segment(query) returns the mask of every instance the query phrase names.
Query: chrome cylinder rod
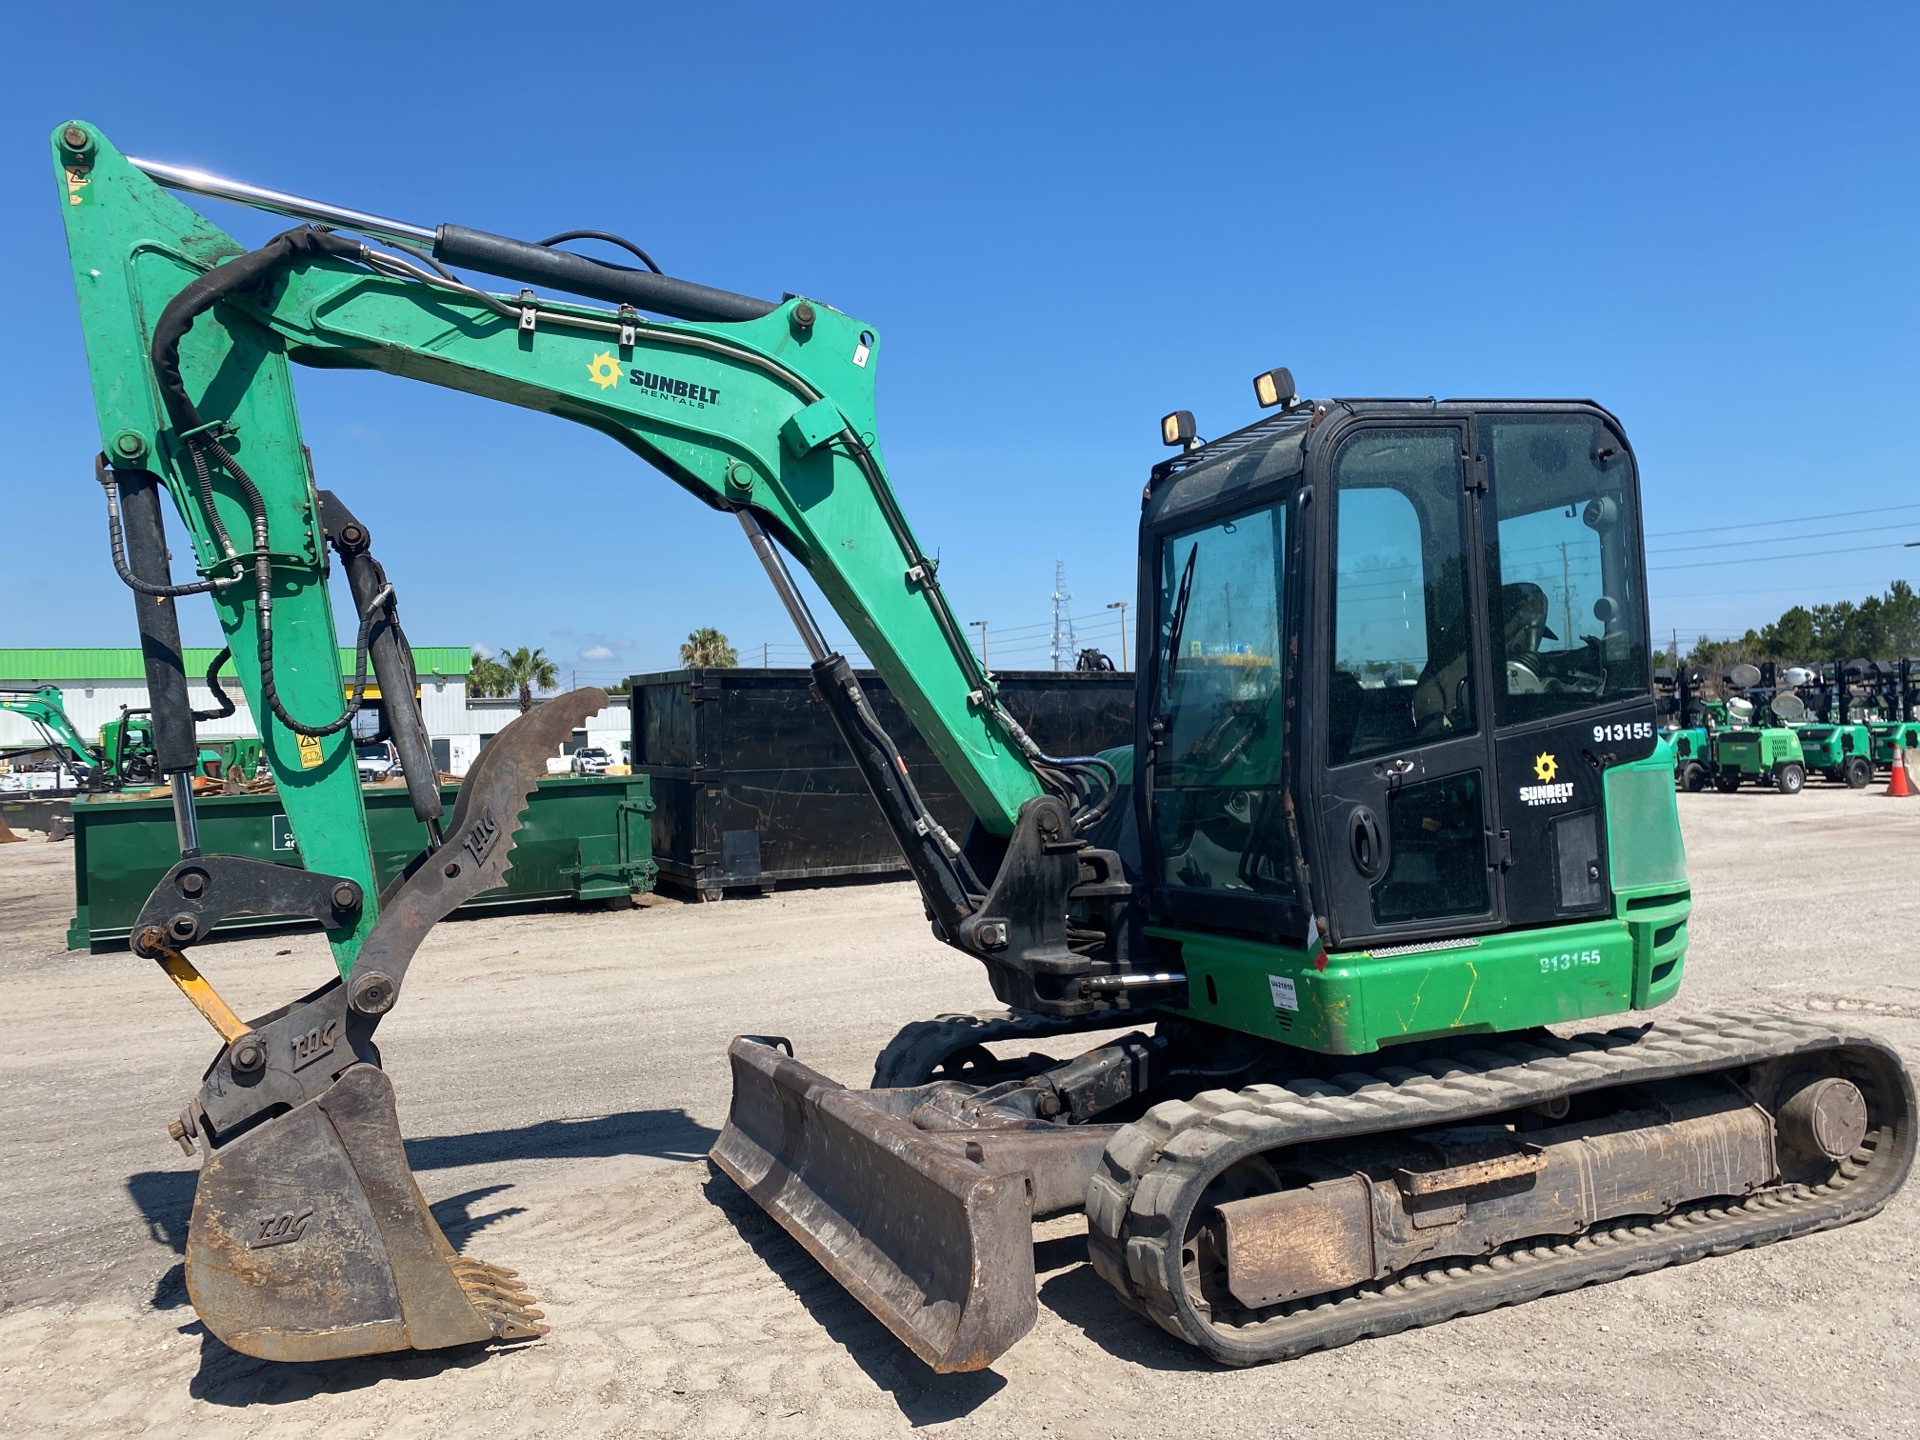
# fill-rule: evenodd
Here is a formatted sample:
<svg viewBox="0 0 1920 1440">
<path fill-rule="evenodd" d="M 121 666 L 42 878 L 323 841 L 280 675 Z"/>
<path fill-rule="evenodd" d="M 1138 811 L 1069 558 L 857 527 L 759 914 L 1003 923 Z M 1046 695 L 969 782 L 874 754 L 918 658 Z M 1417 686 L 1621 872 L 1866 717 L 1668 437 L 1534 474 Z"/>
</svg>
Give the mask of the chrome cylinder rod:
<svg viewBox="0 0 1920 1440">
<path fill-rule="evenodd" d="M 787 568 L 783 557 L 766 531 L 749 511 L 742 509 L 735 513 L 796 627 L 814 663 L 824 661 L 832 653 Z"/>
<path fill-rule="evenodd" d="M 180 852 L 183 858 L 196 857 L 201 853 L 190 773 L 176 772 L 169 777 L 171 795 Z"/>
<path fill-rule="evenodd" d="M 388 238 L 431 245 L 437 237 L 434 229 L 218 177 L 196 169 L 149 161 L 129 156 L 128 162 L 164 187 L 235 202 L 299 219 Z"/>
</svg>

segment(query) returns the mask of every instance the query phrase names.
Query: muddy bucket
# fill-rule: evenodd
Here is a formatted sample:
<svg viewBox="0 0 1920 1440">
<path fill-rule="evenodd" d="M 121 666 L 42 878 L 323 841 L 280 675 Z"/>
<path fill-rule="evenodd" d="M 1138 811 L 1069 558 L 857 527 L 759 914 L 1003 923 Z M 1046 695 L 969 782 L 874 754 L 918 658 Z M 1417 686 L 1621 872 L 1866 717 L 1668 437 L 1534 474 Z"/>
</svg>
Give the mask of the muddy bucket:
<svg viewBox="0 0 1920 1440">
<path fill-rule="evenodd" d="M 531 1339 L 547 1330 L 513 1273 L 455 1253 L 431 1215 L 405 1159 L 390 1082 L 381 1069 L 353 1064 L 322 1094 L 260 1124 L 210 1155 L 200 1175 L 188 1237 L 185 1274 L 191 1301 L 210 1331 L 229 1347 L 253 1357 L 284 1361 L 328 1360 L 408 1349 L 435 1349 L 487 1341 Z"/>
</svg>

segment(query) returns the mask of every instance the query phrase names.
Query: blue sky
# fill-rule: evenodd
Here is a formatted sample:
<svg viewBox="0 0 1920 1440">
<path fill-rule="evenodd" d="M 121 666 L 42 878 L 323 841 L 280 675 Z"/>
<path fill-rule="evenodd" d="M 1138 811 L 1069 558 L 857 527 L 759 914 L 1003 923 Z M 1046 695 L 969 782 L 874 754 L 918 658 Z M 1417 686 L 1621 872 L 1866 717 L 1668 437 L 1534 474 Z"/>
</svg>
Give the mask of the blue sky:
<svg viewBox="0 0 1920 1440">
<path fill-rule="evenodd" d="M 1656 634 L 1721 632 L 1770 619 L 1789 603 L 1862 596 L 1920 568 L 1920 480 L 1909 445 L 1920 381 L 1914 7 L 1414 5 L 1299 7 L 625 5 L 368 12 L 288 7 L 94 4 L 79 14 L 23 5 L 0 24 L 12 64 L 0 108 L 0 242 L 8 276 L 0 645 L 131 643 L 129 601 L 112 576 L 89 462 L 97 441 L 45 137 L 70 115 L 96 121 L 127 151 L 414 220 L 532 236 L 590 226 L 632 235 L 672 273 L 756 294 L 809 293 L 871 322 L 885 337 L 880 430 L 896 486 L 963 619 L 991 622 L 995 668 L 1043 665 L 1055 561 L 1063 561 L 1082 637 L 1118 649 L 1107 601 L 1132 600 L 1138 496 L 1166 409 L 1191 408 L 1209 436 L 1254 418 L 1249 377 L 1284 362 L 1308 395 L 1591 395 L 1624 418 L 1646 481 Z M 798 659 L 793 635 L 736 529 L 593 433 L 388 377 L 298 371 L 303 419 L 320 475 L 370 522 L 420 643 L 540 644 L 583 680 L 670 665 L 688 629 L 717 624 L 751 658 Z M 248 242 L 281 228 L 273 218 L 215 204 L 207 212 Z M 211 639 L 211 614 L 191 612 L 190 639 Z"/>
</svg>

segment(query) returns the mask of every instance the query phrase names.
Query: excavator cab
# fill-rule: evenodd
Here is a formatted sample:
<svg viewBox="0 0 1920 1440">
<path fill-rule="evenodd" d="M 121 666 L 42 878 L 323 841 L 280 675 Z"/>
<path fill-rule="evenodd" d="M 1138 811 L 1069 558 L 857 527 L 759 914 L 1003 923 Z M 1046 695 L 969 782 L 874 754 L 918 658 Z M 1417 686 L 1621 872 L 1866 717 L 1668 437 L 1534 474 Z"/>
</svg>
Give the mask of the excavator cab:
<svg viewBox="0 0 1920 1440">
<path fill-rule="evenodd" d="M 1310 951 L 1455 938 L 1607 914 L 1610 906 L 1605 775 L 1650 756 L 1655 744 L 1634 464 L 1616 422 L 1592 405 L 1348 401 L 1301 408 L 1158 466 L 1144 508 L 1141 607 L 1154 620 L 1143 641 L 1137 795 L 1152 923 L 1178 931 L 1264 936 Z M 1632 958 L 1623 952 L 1606 963 L 1605 999 L 1624 1008 L 1632 986 Z M 1541 1018 L 1565 1018 L 1558 998 Z"/>
</svg>

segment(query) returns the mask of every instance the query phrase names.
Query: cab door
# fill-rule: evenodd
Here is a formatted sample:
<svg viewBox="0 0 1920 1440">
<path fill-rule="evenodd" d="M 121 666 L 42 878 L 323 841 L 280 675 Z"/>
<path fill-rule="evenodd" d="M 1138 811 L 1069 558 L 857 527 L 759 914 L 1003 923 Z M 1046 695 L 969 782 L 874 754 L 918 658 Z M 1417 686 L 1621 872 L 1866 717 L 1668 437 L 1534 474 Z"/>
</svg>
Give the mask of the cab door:
<svg viewBox="0 0 1920 1440">
<path fill-rule="evenodd" d="M 1485 697 L 1490 656 L 1484 631 L 1475 493 L 1469 486 L 1467 423 L 1359 421 L 1332 441 L 1319 491 L 1329 497 L 1317 590 L 1325 599 L 1319 635 L 1316 765 L 1321 867 L 1335 944 L 1473 933 L 1502 923 L 1496 770 Z"/>
<path fill-rule="evenodd" d="M 1636 475 L 1625 441 L 1606 416 L 1594 411 L 1529 408 L 1475 415 L 1474 441 L 1486 484 L 1477 501 L 1488 618 L 1484 628 L 1493 653 L 1488 704 L 1495 740 L 1496 805 L 1502 814 L 1505 908 L 1511 926 L 1539 925 L 1612 913 L 1604 782 L 1607 768 L 1650 755 L 1656 741 Z"/>
</svg>

